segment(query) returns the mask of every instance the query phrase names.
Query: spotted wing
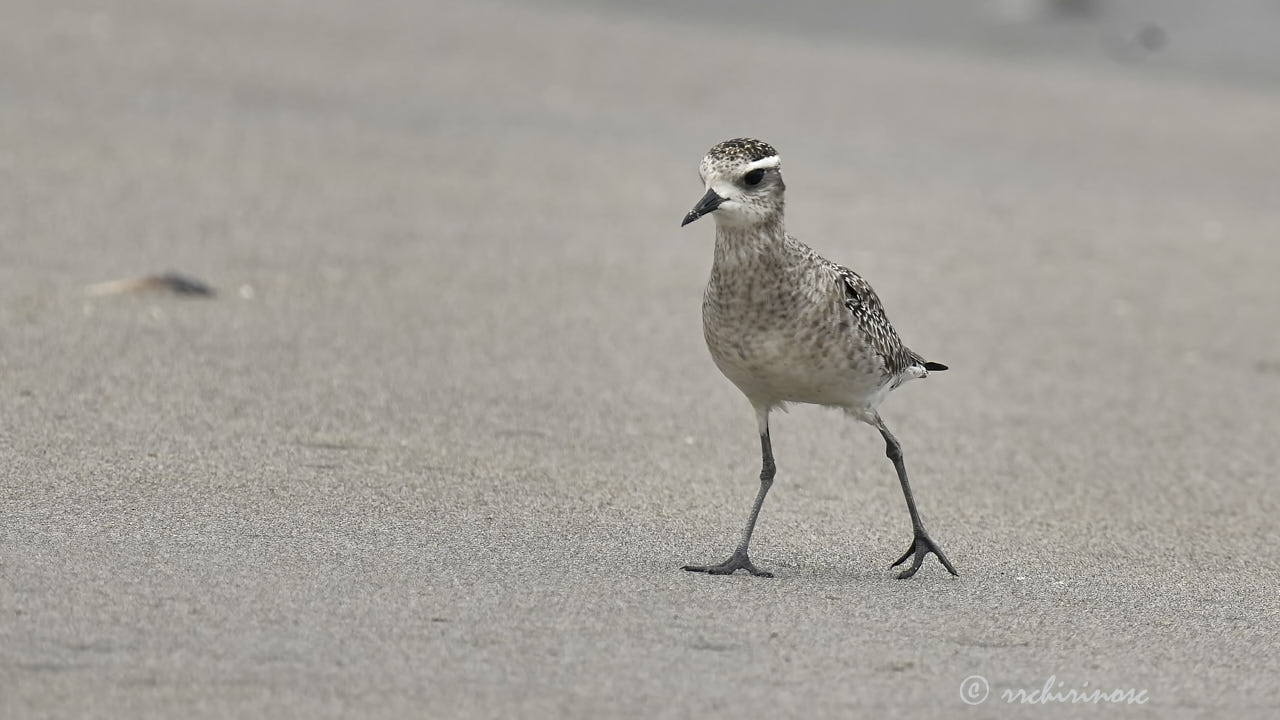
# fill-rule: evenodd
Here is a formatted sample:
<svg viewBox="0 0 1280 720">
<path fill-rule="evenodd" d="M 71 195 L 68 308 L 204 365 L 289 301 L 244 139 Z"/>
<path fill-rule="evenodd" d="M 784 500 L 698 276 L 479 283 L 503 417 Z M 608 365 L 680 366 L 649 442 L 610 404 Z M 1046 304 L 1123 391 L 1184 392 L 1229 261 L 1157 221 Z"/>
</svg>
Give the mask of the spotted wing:
<svg viewBox="0 0 1280 720">
<path fill-rule="evenodd" d="M 845 304 L 854 317 L 856 331 L 863 335 L 873 350 L 882 358 L 887 376 L 900 376 L 913 366 L 925 367 L 925 360 L 905 346 L 884 312 L 883 306 L 871 285 L 856 273 L 842 266 L 835 266 L 837 275 L 843 289 Z"/>
</svg>

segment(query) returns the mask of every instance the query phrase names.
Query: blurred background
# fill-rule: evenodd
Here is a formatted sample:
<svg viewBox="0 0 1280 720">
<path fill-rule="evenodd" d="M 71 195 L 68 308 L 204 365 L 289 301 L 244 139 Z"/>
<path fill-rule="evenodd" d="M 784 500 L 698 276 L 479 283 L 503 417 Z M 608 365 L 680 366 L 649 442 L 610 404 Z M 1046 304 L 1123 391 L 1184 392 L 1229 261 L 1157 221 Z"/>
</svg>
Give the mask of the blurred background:
<svg viewBox="0 0 1280 720">
<path fill-rule="evenodd" d="M 1197 2 L 1146 0 L 912 0 L 894 3 L 805 1 L 785 6 L 766 2 L 739 2 L 710 0 L 695 3 L 669 2 L 646 3 L 642 8 L 631 3 L 563 0 L 562 4 L 588 8 L 608 8 L 660 16 L 677 21 L 734 26 L 807 37 L 819 42 L 892 44 L 941 51 L 960 51 L 1031 62 L 1050 60 L 1093 64 L 1142 62 L 1158 54 L 1146 67 L 1147 71 L 1188 73 L 1212 80 L 1274 86 L 1280 73 L 1275 37 L 1280 7 L 1267 0 L 1231 0 L 1211 5 Z"/>
<path fill-rule="evenodd" d="M 833 714 L 898 707 L 909 690 L 921 716 L 951 717 L 960 679 L 981 672 L 994 686 L 1038 687 L 1049 674 L 1150 689 L 1158 716 L 1265 713 L 1277 706 L 1277 511 L 1280 267 L 1280 3 L 1263 1 L 681 2 L 309 0 L 0 0 L 0 638 L 0 716 L 79 715 L 378 714 L 444 707 L 441 716 L 595 716 Z M 677 568 L 726 554 L 754 493 L 758 447 L 750 408 L 708 360 L 698 311 L 713 244 L 711 224 L 678 225 L 701 193 L 696 163 L 714 142 L 747 134 L 781 150 L 792 233 L 872 281 L 907 343 L 953 370 L 896 392 L 882 410 L 904 448 L 925 521 L 963 575 L 953 583 L 932 562 L 907 586 L 883 572 L 907 540 L 907 515 L 877 434 L 831 413 L 802 407 L 773 421 L 779 474 L 752 553 L 780 576 L 774 584 L 696 582 Z M 174 293 L 168 271 L 209 286 L 212 295 Z"/>
</svg>

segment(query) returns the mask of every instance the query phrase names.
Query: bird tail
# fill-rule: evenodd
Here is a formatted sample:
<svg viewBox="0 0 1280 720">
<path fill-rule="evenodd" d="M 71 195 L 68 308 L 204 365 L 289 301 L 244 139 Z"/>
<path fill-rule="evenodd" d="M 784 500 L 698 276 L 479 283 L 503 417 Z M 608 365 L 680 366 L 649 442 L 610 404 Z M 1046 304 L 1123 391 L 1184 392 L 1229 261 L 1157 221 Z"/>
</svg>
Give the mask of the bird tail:
<svg viewBox="0 0 1280 720">
<path fill-rule="evenodd" d="M 935 362 L 924 362 L 924 368 L 928 371 L 944 371 L 949 369 L 947 365 Z"/>
</svg>

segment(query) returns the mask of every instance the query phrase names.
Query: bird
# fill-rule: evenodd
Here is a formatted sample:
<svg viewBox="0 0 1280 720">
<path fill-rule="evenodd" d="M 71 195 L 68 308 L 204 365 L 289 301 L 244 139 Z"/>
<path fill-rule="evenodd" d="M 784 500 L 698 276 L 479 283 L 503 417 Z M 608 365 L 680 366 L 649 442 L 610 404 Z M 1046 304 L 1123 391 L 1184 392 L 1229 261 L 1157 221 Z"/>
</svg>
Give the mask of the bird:
<svg viewBox="0 0 1280 720">
<path fill-rule="evenodd" d="M 709 214 L 717 223 L 711 273 L 704 292 L 702 311 L 704 338 L 716 367 L 744 394 L 756 413 L 762 456 L 761 482 L 738 546 L 727 560 L 713 565 L 684 565 L 683 570 L 725 576 L 742 569 L 754 576 L 773 577 L 772 573 L 755 566 L 749 556 L 749 547 L 759 514 L 777 473 L 769 429 L 769 413 L 793 403 L 833 407 L 879 430 L 903 491 L 913 530 L 912 542 L 890 570 L 912 560 L 897 578 L 913 578 L 931 552 L 952 576 L 959 575 L 938 544 L 927 534 L 909 484 L 901 446 L 877 410 L 888 394 L 905 382 L 949 369 L 945 364 L 928 361 L 905 345 L 887 317 L 879 297 L 868 282 L 852 270 L 828 260 L 786 232 L 784 220 L 785 189 L 779 153 L 770 144 L 753 138 L 735 138 L 715 144 L 701 160 L 698 172 L 706 193 L 684 217 L 681 228 Z"/>
</svg>

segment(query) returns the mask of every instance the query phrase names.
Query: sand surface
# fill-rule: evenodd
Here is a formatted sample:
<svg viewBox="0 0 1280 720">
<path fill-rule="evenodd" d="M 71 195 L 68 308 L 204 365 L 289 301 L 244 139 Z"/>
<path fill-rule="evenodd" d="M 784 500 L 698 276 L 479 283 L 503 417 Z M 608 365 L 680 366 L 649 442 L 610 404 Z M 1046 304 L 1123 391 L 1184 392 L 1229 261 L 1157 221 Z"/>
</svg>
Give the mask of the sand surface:
<svg viewBox="0 0 1280 720">
<path fill-rule="evenodd" d="M 714 14 L 543 4 L 213 0 L 44 3 L 5 2 L 0 41 L 0 717 L 429 717 L 434 718 L 1275 717 L 1280 704 L 1280 322 L 1280 87 L 1135 64 L 1010 53 L 719 21 Z M 711 364 L 701 337 L 699 301 L 711 259 L 712 223 L 678 226 L 700 194 L 696 161 L 716 140 L 760 136 L 783 152 L 791 232 L 871 279 L 908 344 L 952 370 L 901 388 L 881 410 L 900 439 L 926 522 L 962 574 L 952 579 L 932 558 L 913 581 L 898 582 L 886 568 L 910 540 L 907 512 L 877 433 L 834 412 L 802 406 L 773 420 L 779 479 L 763 513 L 752 555 L 777 578 L 695 576 L 678 568 L 728 554 L 756 489 L 758 447 L 751 408 Z M 1143 706 L 1009 708 L 1001 693 L 1041 688 L 1052 677 L 1066 688 L 1145 690 Z M 87 296 L 85 286 L 173 269 L 210 282 L 213 300 L 144 292 Z M 991 696 L 976 709 L 961 701 L 962 680 L 985 678 Z"/>
</svg>

